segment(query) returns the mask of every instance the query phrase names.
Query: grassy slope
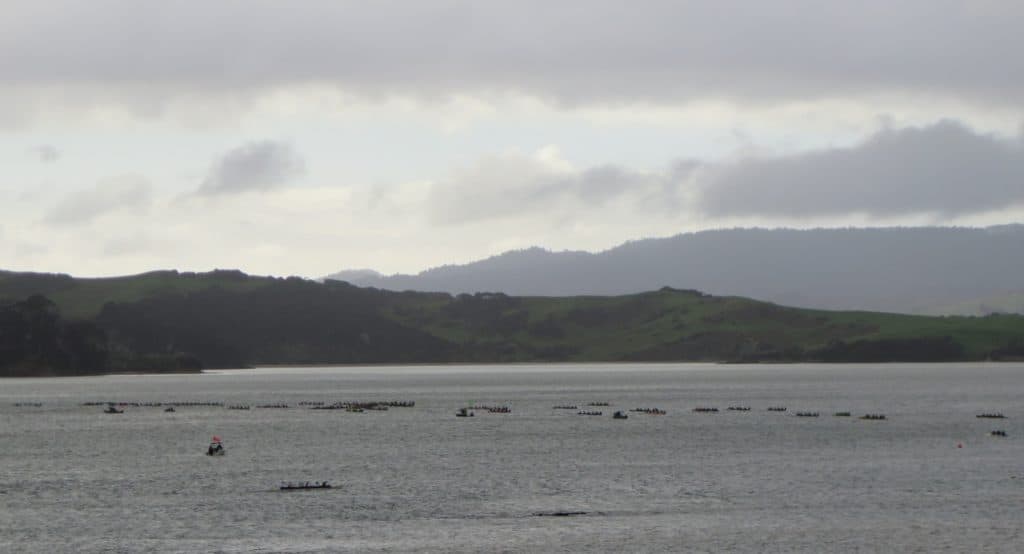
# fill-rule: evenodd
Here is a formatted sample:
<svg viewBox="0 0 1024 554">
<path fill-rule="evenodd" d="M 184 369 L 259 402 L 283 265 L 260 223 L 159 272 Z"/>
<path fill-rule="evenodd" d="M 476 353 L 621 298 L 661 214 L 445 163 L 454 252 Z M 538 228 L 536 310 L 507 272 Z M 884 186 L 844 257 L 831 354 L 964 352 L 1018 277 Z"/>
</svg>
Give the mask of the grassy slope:
<svg viewBox="0 0 1024 554">
<path fill-rule="evenodd" d="M 967 358 L 983 358 L 987 352 L 1024 337 L 1024 316 L 965 317 L 932 317 L 866 312 L 836 312 L 790 308 L 738 297 L 713 297 L 668 289 L 660 291 L 619 297 L 527 297 L 510 299 L 491 322 L 525 317 L 526 325 L 503 330 L 501 325 L 486 325 L 445 309 L 454 302 L 442 296 L 393 302 L 385 309 L 394 318 L 454 342 L 463 343 L 471 339 L 498 344 L 517 345 L 526 357 L 530 350 L 570 346 L 576 349 L 568 358 L 581 360 L 648 359 L 642 353 L 676 348 L 679 358 L 702 359 L 701 352 L 729 350 L 737 357 L 758 352 L 783 351 L 794 346 L 807 351 L 823 347 L 835 341 L 936 338 L 948 336 L 964 347 Z M 707 359 L 722 359 L 717 353 Z"/>
<path fill-rule="evenodd" d="M 137 301 L 147 297 L 194 292 L 216 287 L 232 291 L 252 290 L 268 283 L 270 279 L 246 276 L 237 271 L 217 271 L 206 273 L 180 273 L 176 271 L 156 271 L 131 276 L 104 278 L 72 278 L 64 275 L 0 272 L 0 300 L 19 300 L 36 293 L 42 294 L 56 303 L 60 308 L 62 315 L 71 319 L 89 319 L 97 316 L 106 302 L 124 303 Z"/>
</svg>

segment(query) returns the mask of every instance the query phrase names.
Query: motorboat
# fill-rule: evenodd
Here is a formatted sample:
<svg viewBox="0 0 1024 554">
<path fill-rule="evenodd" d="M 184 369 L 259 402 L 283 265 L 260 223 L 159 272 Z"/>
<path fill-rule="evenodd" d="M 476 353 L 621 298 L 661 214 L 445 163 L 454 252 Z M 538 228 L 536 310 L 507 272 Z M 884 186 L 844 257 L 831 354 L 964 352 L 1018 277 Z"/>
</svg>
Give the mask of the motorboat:
<svg viewBox="0 0 1024 554">
<path fill-rule="evenodd" d="M 468 408 L 461 408 L 455 413 L 456 417 L 474 417 L 475 413 Z"/>
<path fill-rule="evenodd" d="M 105 409 L 103 413 L 110 414 L 123 414 L 125 410 L 116 408 L 113 404 L 111 404 Z"/>
<path fill-rule="evenodd" d="M 214 436 L 211 440 L 211 442 L 205 455 L 212 456 L 222 456 L 226 454 L 226 451 L 223 445 L 221 440 L 219 436 Z"/>
<path fill-rule="evenodd" d="M 628 419 L 628 415 L 625 412 L 621 411 L 615 411 L 613 415 L 613 419 Z"/>
</svg>

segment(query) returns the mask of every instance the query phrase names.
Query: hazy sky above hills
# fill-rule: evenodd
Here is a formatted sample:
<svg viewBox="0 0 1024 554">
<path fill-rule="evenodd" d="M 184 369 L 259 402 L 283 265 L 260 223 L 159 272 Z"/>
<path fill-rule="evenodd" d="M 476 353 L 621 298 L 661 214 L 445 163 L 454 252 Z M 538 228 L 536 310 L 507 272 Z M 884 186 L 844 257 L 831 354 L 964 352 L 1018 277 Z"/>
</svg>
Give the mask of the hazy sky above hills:
<svg viewBox="0 0 1024 554">
<path fill-rule="evenodd" d="M 6 1 L 0 12 L 0 268 L 94 275 L 124 274 L 158 268 L 197 270 L 233 266 L 253 273 L 323 275 L 349 266 L 408 272 L 533 245 L 556 249 L 604 249 L 629 239 L 728 226 L 975 225 L 1024 221 L 1024 4 L 1015 1 L 783 2 L 538 2 L 144 1 Z"/>
</svg>

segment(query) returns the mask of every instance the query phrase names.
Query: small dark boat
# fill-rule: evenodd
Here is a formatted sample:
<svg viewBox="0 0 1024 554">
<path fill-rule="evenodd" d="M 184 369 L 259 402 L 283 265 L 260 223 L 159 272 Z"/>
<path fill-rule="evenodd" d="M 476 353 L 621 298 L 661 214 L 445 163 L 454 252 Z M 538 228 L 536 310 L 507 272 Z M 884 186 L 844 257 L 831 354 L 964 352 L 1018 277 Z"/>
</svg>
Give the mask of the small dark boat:
<svg viewBox="0 0 1024 554">
<path fill-rule="evenodd" d="M 164 412 L 173 413 L 171 412 L 176 412 L 175 408 L 173 406 L 165 409 L 164 408 Z"/>
<path fill-rule="evenodd" d="M 833 417 L 851 417 L 851 412 L 835 412 Z"/>
<path fill-rule="evenodd" d="M 1000 419 L 1004 419 L 1007 417 L 1001 413 L 984 413 L 976 415 L 977 418 Z"/>
<path fill-rule="evenodd" d="M 468 408 L 461 408 L 455 413 L 456 417 L 474 417 L 475 413 Z"/>
<path fill-rule="evenodd" d="M 783 406 L 775 406 L 767 408 L 767 411 L 774 412 L 786 412 L 787 408 Z"/>
<path fill-rule="evenodd" d="M 615 411 L 613 415 L 613 419 L 628 419 L 628 415 L 625 412 L 621 411 Z"/>
<path fill-rule="evenodd" d="M 299 483 L 283 483 L 279 488 L 279 490 L 286 491 L 309 490 L 331 489 L 334 487 L 325 481 L 323 482 L 317 482 L 311 483 L 307 482 Z"/>
<path fill-rule="evenodd" d="M 104 411 L 103 413 L 110 414 L 123 414 L 125 410 L 119 409 L 118 409 L 113 405 L 109 405 Z"/>
</svg>

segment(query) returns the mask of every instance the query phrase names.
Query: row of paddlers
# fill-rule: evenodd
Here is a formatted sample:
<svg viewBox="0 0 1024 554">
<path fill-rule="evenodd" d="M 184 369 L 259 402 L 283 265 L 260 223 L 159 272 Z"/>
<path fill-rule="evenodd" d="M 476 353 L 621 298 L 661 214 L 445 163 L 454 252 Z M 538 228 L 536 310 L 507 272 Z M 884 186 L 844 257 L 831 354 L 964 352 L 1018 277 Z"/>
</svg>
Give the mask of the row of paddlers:
<svg viewBox="0 0 1024 554">
<path fill-rule="evenodd" d="M 135 402 L 121 401 L 117 402 L 105 401 L 91 401 L 80 404 L 87 407 L 96 406 L 113 405 L 121 407 L 164 407 L 168 406 L 175 407 L 219 407 L 224 406 L 224 402 L 202 401 L 188 401 L 156 402 Z"/>
<path fill-rule="evenodd" d="M 512 412 L 511 407 L 504 405 L 474 405 L 467 408 L 471 410 L 484 411 L 491 413 L 508 414 Z"/>
<path fill-rule="evenodd" d="M 666 415 L 667 413 L 666 411 L 658 408 L 635 408 L 628 410 L 631 412 L 644 413 L 650 415 Z"/>
<path fill-rule="evenodd" d="M 383 400 L 381 401 L 337 402 L 328 404 L 326 401 L 299 401 L 298 405 L 304 407 L 309 407 L 349 405 L 356 407 L 361 407 L 365 409 L 375 407 L 394 407 L 398 408 L 405 407 L 415 407 L 415 401 L 395 400 Z"/>
<path fill-rule="evenodd" d="M 120 408 L 129 407 L 137 408 L 144 407 L 224 407 L 235 410 L 251 410 L 251 405 L 234 404 L 226 405 L 222 402 L 214 401 L 177 401 L 165 402 L 99 401 L 88 401 L 80 405 L 85 407 L 108 406 L 115 406 Z M 320 401 L 301 401 L 297 405 L 305 407 L 329 409 L 360 408 L 366 410 L 385 410 L 390 407 L 415 407 L 415 401 L 392 401 L 341 402 L 330 404 Z M 256 404 L 256 408 L 265 409 L 288 409 L 290 405 L 283 403 Z M 43 403 L 35 402 L 20 402 L 15 404 L 16 407 L 42 407 Z"/>
<path fill-rule="evenodd" d="M 353 412 L 361 412 L 369 410 L 374 411 L 385 411 L 392 407 L 415 407 L 415 402 L 379 401 L 372 401 L 354 402 L 350 401 L 348 402 L 338 402 L 330 404 L 320 403 L 309 405 L 311 409 L 324 410 L 343 410 Z"/>
<path fill-rule="evenodd" d="M 718 413 L 720 410 L 716 407 L 697 407 L 692 410 L 697 413 Z M 821 413 L 814 411 L 798 411 L 793 414 L 797 417 L 819 417 Z M 859 419 L 870 420 L 885 420 L 888 418 L 883 414 L 865 414 Z M 751 411 L 751 407 L 741 407 L 731 406 L 726 410 L 731 411 L 746 412 Z M 838 417 L 852 417 L 851 412 L 845 411 L 834 412 L 833 416 Z M 787 412 L 787 407 L 769 407 L 767 411 L 778 412 Z"/>
</svg>

